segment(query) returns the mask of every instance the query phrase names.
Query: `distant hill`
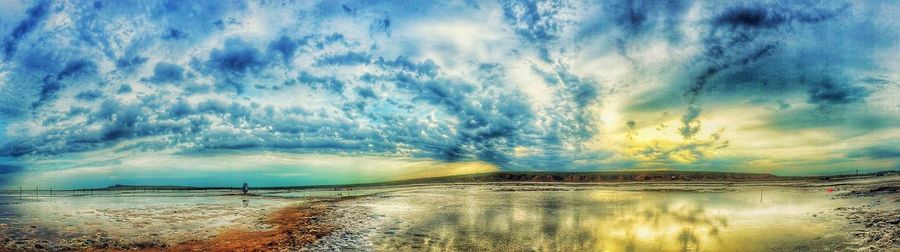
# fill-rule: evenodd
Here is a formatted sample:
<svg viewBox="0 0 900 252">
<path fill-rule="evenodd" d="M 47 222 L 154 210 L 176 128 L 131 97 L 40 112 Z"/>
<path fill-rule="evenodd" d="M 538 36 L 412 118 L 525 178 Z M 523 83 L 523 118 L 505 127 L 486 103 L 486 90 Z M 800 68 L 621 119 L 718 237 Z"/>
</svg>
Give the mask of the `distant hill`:
<svg viewBox="0 0 900 252">
<path fill-rule="evenodd" d="M 887 171 L 856 175 L 779 177 L 771 174 L 695 171 L 627 171 L 605 172 L 564 172 L 510 171 L 436 177 L 358 184 L 269 187 L 252 187 L 256 189 L 293 189 L 324 188 L 345 189 L 361 187 L 440 183 L 478 183 L 519 182 L 523 183 L 538 182 L 581 183 L 626 182 L 666 182 L 707 181 L 712 182 L 723 181 L 727 182 L 760 181 L 813 180 L 839 180 L 871 176 L 883 176 L 898 175 L 899 171 Z M 120 185 L 116 185 L 105 188 L 107 190 L 179 190 L 236 189 L 239 187 L 206 187 L 172 186 Z"/>
<path fill-rule="evenodd" d="M 520 172 L 499 172 L 472 174 L 403 180 L 375 184 L 406 184 L 429 183 L 466 183 L 489 182 L 578 182 L 582 183 L 605 182 L 640 182 L 663 181 L 767 181 L 788 179 L 769 174 L 746 173 L 710 172 L 688 171 L 632 171 L 610 172 L 532 172 L 522 171 Z"/>
</svg>

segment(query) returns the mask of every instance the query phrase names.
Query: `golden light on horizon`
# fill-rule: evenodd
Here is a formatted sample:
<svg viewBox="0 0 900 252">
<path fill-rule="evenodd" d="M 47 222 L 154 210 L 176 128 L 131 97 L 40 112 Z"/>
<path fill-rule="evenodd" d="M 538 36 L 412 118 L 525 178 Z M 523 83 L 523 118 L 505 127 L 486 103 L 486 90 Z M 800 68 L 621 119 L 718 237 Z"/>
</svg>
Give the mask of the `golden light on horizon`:
<svg viewBox="0 0 900 252">
<path fill-rule="evenodd" d="M 501 170 L 496 166 L 485 162 L 478 161 L 466 162 L 449 162 L 427 161 L 408 167 L 411 172 L 402 174 L 396 177 L 397 180 L 448 176 L 469 174 L 494 172 Z"/>
</svg>

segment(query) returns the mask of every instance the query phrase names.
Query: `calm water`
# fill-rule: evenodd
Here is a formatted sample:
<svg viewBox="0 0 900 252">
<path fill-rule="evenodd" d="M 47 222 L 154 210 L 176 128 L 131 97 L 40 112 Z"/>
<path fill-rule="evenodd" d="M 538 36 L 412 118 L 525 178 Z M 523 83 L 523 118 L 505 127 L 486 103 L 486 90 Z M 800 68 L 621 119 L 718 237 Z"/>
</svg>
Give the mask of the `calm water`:
<svg viewBox="0 0 900 252">
<path fill-rule="evenodd" d="M 109 230 L 126 235 L 140 234 L 149 230 L 163 230 L 193 232 L 200 227 L 233 225 L 231 219 L 250 210 L 276 209 L 304 197 L 375 195 L 349 204 L 367 206 L 378 216 L 371 239 L 375 250 L 384 251 L 750 251 L 828 251 L 848 249 L 848 229 L 847 220 L 831 211 L 837 207 L 869 205 L 875 199 L 837 197 L 821 188 L 710 185 L 632 185 L 575 187 L 565 186 L 458 185 L 454 186 L 425 186 L 344 191 L 312 190 L 285 192 L 261 192 L 265 197 L 223 196 L 219 193 L 119 193 L 103 196 L 26 197 L 21 201 L 10 195 L 0 195 L 0 223 L 26 227 L 24 235 L 46 238 L 81 234 L 98 229 Z M 26 229 L 34 224 L 37 229 Z"/>
<path fill-rule="evenodd" d="M 533 191 L 541 189 L 530 188 L 526 191 L 508 191 L 518 189 L 514 187 L 469 186 L 465 187 L 440 187 L 398 192 L 391 196 L 364 202 L 384 218 L 373 240 L 377 250 L 410 250 L 573 251 L 747 251 L 798 250 L 829 251 L 843 249 L 847 239 L 845 220 L 830 211 L 837 207 L 863 204 L 862 199 L 839 199 L 824 191 L 770 187 L 751 187 L 722 192 L 656 191 L 632 191 L 627 188 L 590 188 L 567 191 Z"/>
</svg>

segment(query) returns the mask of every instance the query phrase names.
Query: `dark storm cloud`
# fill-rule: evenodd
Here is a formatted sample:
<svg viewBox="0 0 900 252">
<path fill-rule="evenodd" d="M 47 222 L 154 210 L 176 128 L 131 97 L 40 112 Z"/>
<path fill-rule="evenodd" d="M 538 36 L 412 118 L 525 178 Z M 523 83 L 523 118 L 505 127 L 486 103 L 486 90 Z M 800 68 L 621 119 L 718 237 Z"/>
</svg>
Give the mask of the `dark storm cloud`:
<svg viewBox="0 0 900 252">
<path fill-rule="evenodd" d="M 237 38 L 231 38 L 226 40 L 223 47 L 214 49 L 209 53 L 208 60 L 202 68 L 207 73 L 217 77 L 216 89 L 220 91 L 231 91 L 240 94 L 244 92 L 246 84 L 245 77 L 249 74 L 262 70 L 267 67 L 270 63 L 269 59 L 255 47 L 249 43 Z"/>
<path fill-rule="evenodd" d="M 365 87 L 366 88 L 361 88 L 357 89 L 357 94 L 361 97 L 371 99 L 377 99 L 378 97 L 375 93 L 371 88 Z"/>
<path fill-rule="evenodd" d="M 96 74 L 97 68 L 96 64 L 91 61 L 83 59 L 79 59 L 67 62 L 61 71 L 54 75 L 47 75 L 42 79 L 37 100 L 32 103 L 32 107 L 38 107 L 55 98 L 57 93 L 64 87 L 64 80 L 71 78 L 78 79 L 78 78 Z"/>
<path fill-rule="evenodd" d="M 741 68 L 777 53 L 783 43 L 793 32 L 789 29 L 783 29 L 795 23 L 799 25 L 823 22 L 837 17 L 847 9 L 847 4 L 832 8 L 825 8 L 803 4 L 772 4 L 760 5 L 740 5 L 727 8 L 712 18 L 709 29 L 704 35 L 704 51 L 702 57 L 696 60 L 708 65 L 700 70 L 684 94 L 689 103 L 694 103 L 712 79 L 717 77 L 722 72 L 736 68 Z"/>
<path fill-rule="evenodd" d="M 566 90 L 571 96 L 570 98 L 575 104 L 578 109 L 583 109 L 590 105 L 594 104 L 597 100 L 599 96 L 599 84 L 593 80 L 589 79 L 585 79 L 573 74 L 567 70 L 567 68 L 560 66 L 556 72 L 558 80 L 562 83 Z"/>
<path fill-rule="evenodd" d="M 46 101 L 53 98 L 56 93 L 62 88 L 62 84 L 54 78 L 48 76 L 43 79 L 42 85 L 40 86 L 40 90 L 39 95 L 36 101 L 32 103 L 32 107 L 38 107 L 42 105 Z"/>
<path fill-rule="evenodd" d="M 103 93 L 99 90 L 93 89 L 95 90 L 89 90 L 78 93 L 74 98 L 82 100 L 87 101 L 92 101 L 102 97 Z"/>
<path fill-rule="evenodd" d="M 167 40 L 179 40 L 187 38 L 187 34 L 184 32 L 178 29 L 174 28 L 170 28 L 165 31 L 161 37 L 162 39 Z"/>
<path fill-rule="evenodd" d="M 387 60 L 380 58 L 374 63 L 384 69 L 397 69 L 405 71 L 413 74 L 417 76 L 434 77 L 437 72 L 437 66 L 434 62 L 430 60 L 426 60 L 422 62 L 414 62 L 405 57 L 401 56 L 393 60 Z"/>
<path fill-rule="evenodd" d="M 227 39 L 222 49 L 213 49 L 210 53 L 207 65 L 212 70 L 223 74 L 232 75 L 243 75 L 252 70 L 258 70 L 264 67 L 268 64 L 263 55 L 258 49 L 240 39 Z"/>
<path fill-rule="evenodd" d="M 165 21 L 169 26 L 169 32 L 173 29 L 193 34 L 205 34 L 214 32 L 222 28 L 226 25 L 235 21 L 228 18 L 235 11 L 241 11 L 246 9 L 246 3 L 243 1 L 224 1 L 214 2 L 192 1 L 165 0 L 156 2 L 152 5 L 150 16 Z M 127 2 L 112 1 L 117 9 L 130 9 Z"/>
<path fill-rule="evenodd" d="M 162 62 L 156 64 L 153 70 L 154 74 L 147 80 L 153 83 L 176 83 L 184 79 L 184 70 L 181 66 L 174 64 Z"/>
<path fill-rule="evenodd" d="M 117 92 L 120 94 L 128 93 L 132 92 L 132 88 L 131 86 L 127 84 L 123 84 L 118 90 Z"/>
<path fill-rule="evenodd" d="M 357 52 L 348 52 L 341 54 L 327 55 L 320 57 L 316 59 L 316 65 L 321 66 L 336 65 L 340 66 L 344 66 L 364 64 L 368 64 L 371 60 L 371 56 L 363 53 Z"/>
<path fill-rule="evenodd" d="M 27 10 L 27 14 L 26 18 L 18 23 L 13 29 L 10 34 L 5 37 L 2 44 L 2 48 L 5 60 L 9 60 L 14 55 L 21 40 L 30 33 L 48 16 L 50 1 L 39 1 L 37 4 Z"/>
<path fill-rule="evenodd" d="M 697 121 L 698 116 L 699 117 L 701 110 L 698 106 L 689 106 L 687 112 L 681 117 L 682 126 L 678 129 L 680 134 L 686 139 L 690 139 L 694 137 L 699 131 L 701 126 L 699 121 Z"/>
<path fill-rule="evenodd" d="M 6 164 L 0 163 L 0 183 L 5 183 L 10 181 L 15 174 L 26 170 L 24 166 L 13 164 Z"/>
<path fill-rule="evenodd" d="M 775 28 L 789 21 L 787 16 L 783 13 L 774 11 L 770 5 L 769 7 L 763 6 L 739 6 L 728 9 L 719 16 L 714 19 L 713 23 L 718 26 L 729 26 L 733 28 L 743 27 L 758 28 Z"/>
<path fill-rule="evenodd" d="M 392 27 L 391 26 L 392 20 L 388 17 L 383 17 L 385 18 L 380 18 L 373 20 L 370 26 L 370 33 L 373 34 L 384 34 L 388 36 L 389 38 L 391 35 L 391 31 Z"/>
<path fill-rule="evenodd" d="M 834 18 L 844 12 L 851 5 L 848 3 L 843 3 L 843 5 L 833 9 L 829 9 L 823 8 L 809 4 L 800 4 L 800 6 L 790 6 L 790 4 L 780 5 L 759 5 L 747 6 L 747 5 L 732 7 L 723 12 L 713 20 L 714 25 L 729 27 L 733 29 L 744 27 L 745 28 L 761 28 L 768 29 L 777 28 L 786 23 L 793 21 L 804 23 L 814 23 L 823 21 Z"/>
<path fill-rule="evenodd" d="M 697 75 L 695 79 L 684 93 L 685 97 L 689 103 L 695 103 L 698 98 L 712 79 L 716 77 L 722 71 L 736 67 L 741 67 L 754 62 L 764 57 L 771 55 L 778 45 L 775 44 L 767 44 L 759 46 L 750 46 L 745 54 L 741 55 L 721 55 L 721 45 L 713 45 L 707 53 L 714 54 L 707 58 L 715 63 L 707 67 Z"/>
<path fill-rule="evenodd" d="M 814 6 L 804 3 L 790 3 L 780 4 L 769 3 L 765 4 L 741 4 L 725 7 L 710 18 L 708 29 L 702 33 L 703 53 L 694 60 L 697 67 L 683 94 L 684 99 L 689 106 L 688 111 L 682 118 L 682 125 L 678 131 L 686 138 L 690 138 L 700 130 L 698 99 L 714 100 L 776 90 L 781 90 L 781 94 L 789 94 L 793 92 L 809 92 L 808 102 L 818 104 L 850 103 L 864 99 L 867 94 L 866 90 L 851 86 L 835 85 L 831 82 L 816 82 L 804 69 L 809 63 L 795 64 L 796 58 L 781 56 L 799 49 L 794 45 L 788 46 L 786 41 L 797 35 L 797 29 L 814 29 L 818 24 L 837 19 L 847 12 L 848 4 L 833 6 Z M 822 61 L 814 56 L 799 61 L 811 62 L 815 65 Z M 832 72 L 828 78 L 843 78 L 842 72 Z M 799 77 L 790 73 L 800 73 Z"/>
<path fill-rule="evenodd" d="M 18 172 L 24 170 L 24 167 L 19 166 L 15 165 L 7 164 L 0 164 L 0 175 L 10 174 Z"/>
<path fill-rule="evenodd" d="M 289 37 L 283 35 L 277 39 L 270 42 L 268 46 L 268 50 L 273 51 L 279 53 L 286 65 L 292 58 L 293 58 L 298 48 L 298 44 Z"/>
<path fill-rule="evenodd" d="M 621 1 L 610 1 L 607 11 L 613 12 L 614 23 L 624 29 L 627 37 L 635 37 L 642 36 L 648 32 L 653 31 L 662 31 L 667 39 L 674 40 L 680 39 L 681 35 L 677 30 L 692 3 L 690 1 L 676 0 L 661 2 L 633 0 L 625 0 Z"/>
<path fill-rule="evenodd" d="M 455 116 L 458 122 L 456 134 L 451 134 L 452 138 L 445 142 L 430 140 L 418 143 L 420 147 L 433 153 L 437 158 L 451 161 L 473 159 L 478 159 L 494 163 L 502 164 L 508 161 L 509 148 L 515 145 L 517 138 L 532 115 L 526 105 L 512 99 L 505 101 L 474 99 L 466 99 L 477 91 L 477 87 L 469 83 L 447 79 L 430 79 L 396 78 L 397 86 L 415 93 L 413 100 L 426 102 L 428 104 L 442 108 L 447 115 Z"/>
<path fill-rule="evenodd" d="M 853 103 L 863 101 L 869 94 L 868 90 L 862 87 L 846 84 L 837 83 L 829 79 L 827 79 L 817 83 L 809 91 L 809 97 L 807 101 L 812 104 L 823 105 L 835 105 Z"/>
<path fill-rule="evenodd" d="M 850 152 L 847 155 L 848 158 L 860 158 L 883 159 L 896 159 L 900 158 L 900 148 L 896 145 L 889 145 L 873 146 L 858 150 Z"/>
<path fill-rule="evenodd" d="M 89 60 L 83 59 L 79 59 L 68 62 L 65 66 L 56 76 L 56 80 L 60 81 L 66 78 L 71 77 L 76 77 L 82 74 L 92 74 L 96 73 L 96 69 L 97 67 L 95 63 Z"/>
<path fill-rule="evenodd" d="M 126 69 L 130 68 L 137 67 L 146 63 L 149 59 L 150 58 L 139 56 L 131 56 L 133 57 L 125 58 L 121 58 L 117 60 L 116 61 L 116 66 L 120 68 L 124 68 Z"/>
<path fill-rule="evenodd" d="M 345 83 L 342 81 L 332 76 L 317 76 L 304 71 L 299 73 L 296 79 L 300 83 L 312 87 L 316 89 L 320 89 L 330 91 L 335 93 L 340 94 L 344 91 Z"/>
</svg>

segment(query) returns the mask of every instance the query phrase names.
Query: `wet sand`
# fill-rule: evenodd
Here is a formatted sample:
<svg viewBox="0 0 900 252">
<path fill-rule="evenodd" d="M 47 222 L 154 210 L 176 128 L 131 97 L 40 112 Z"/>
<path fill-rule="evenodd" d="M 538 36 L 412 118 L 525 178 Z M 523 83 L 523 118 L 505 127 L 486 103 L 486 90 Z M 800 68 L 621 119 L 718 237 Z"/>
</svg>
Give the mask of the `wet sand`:
<svg viewBox="0 0 900 252">
<path fill-rule="evenodd" d="M 155 247 L 144 250 L 147 251 L 163 250 L 186 251 L 264 251 L 297 250 L 306 246 L 333 232 L 334 227 L 326 217 L 332 212 L 326 202 L 309 202 L 305 204 L 286 207 L 271 214 L 265 223 L 275 226 L 271 229 L 265 230 L 227 229 L 207 240 L 184 242 L 171 247 Z"/>
<path fill-rule="evenodd" d="M 127 251 L 131 250 L 146 251 L 292 251 L 299 250 L 324 236 L 335 232 L 330 219 L 335 207 L 334 202 L 351 198 L 338 198 L 298 200 L 279 202 L 278 207 L 272 208 L 265 204 L 261 208 L 230 207 L 211 204 L 185 209 L 171 210 L 161 218 L 174 225 L 168 227 L 135 225 L 131 229 L 101 228 L 95 229 L 93 233 L 81 230 L 59 235 L 60 231 L 48 226 L 0 224 L 0 251 L 71 251 L 75 250 L 98 251 Z M 122 210 L 98 209 L 96 213 L 103 217 L 112 219 L 125 225 L 130 222 L 144 223 L 139 215 L 140 210 L 128 209 Z M 231 220 L 216 220 L 225 225 L 210 224 L 211 221 L 220 217 L 231 218 Z M 222 212 L 235 211 L 233 216 Z M 58 223 L 57 226 L 68 226 L 71 224 Z M 150 234 L 134 235 L 135 232 Z M 205 213 L 202 217 L 195 213 Z"/>
<path fill-rule="evenodd" d="M 269 230 L 275 226 L 265 221 L 268 215 L 298 201 L 273 198 L 265 198 L 234 195 L 190 195 L 119 194 L 102 196 L 75 196 L 10 199 L 5 200 L 6 205 L 0 205 L 0 242 L 6 250 L 19 251 L 52 251 L 101 249 L 149 248 L 176 244 L 194 240 L 206 240 L 219 235 L 222 231 L 235 229 L 252 230 Z"/>
<path fill-rule="evenodd" d="M 848 186 L 849 192 L 842 197 L 869 198 L 873 204 L 835 208 L 833 210 L 836 214 L 844 217 L 848 220 L 853 228 L 850 233 L 854 238 L 852 242 L 864 251 L 900 251 L 900 183 L 873 183 L 864 185 Z"/>
<path fill-rule="evenodd" d="M 77 250 L 100 251 L 303 251 L 366 250 L 437 250 L 496 249 L 498 244 L 524 250 L 580 249 L 585 250 L 702 250 L 735 248 L 733 243 L 719 241 L 754 233 L 751 228 L 765 228 L 770 224 L 748 222 L 742 215 L 752 214 L 772 218 L 783 218 L 785 233 L 806 224 L 803 234 L 771 237 L 760 234 L 744 238 L 757 242 L 770 242 L 771 246 L 745 247 L 749 250 L 821 249 L 849 251 L 900 251 L 900 180 L 884 179 L 859 183 L 847 181 L 782 185 L 723 184 L 683 185 L 660 184 L 574 185 L 557 183 L 434 185 L 407 186 L 401 189 L 375 190 L 351 196 L 309 192 L 314 197 L 296 197 L 307 192 L 293 192 L 260 196 L 218 195 L 192 197 L 144 196 L 96 199 L 85 197 L 48 198 L 19 201 L 7 199 L 0 207 L 0 251 L 66 251 Z M 822 207 L 815 210 L 792 198 L 800 195 L 824 195 L 828 197 L 809 204 Z M 771 201 L 770 205 L 755 206 L 742 198 L 756 197 L 757 191 L 763 191 L 762 202 Z M 603 199 L 598 203 L 580 203 L 578 194 Z M 618 208 L 595 210 L 599 205 L 623 204 Z M 706 203 L 687 206 L 682 202 L 698 199 Z M 519 237 L 515 234 L 529 236 L 537 233 L 538 238 Z M 622 233 L 602 231 L 619 228 Z M 536 201 L 527 198 L 544 197 Z"/>
</svg>

